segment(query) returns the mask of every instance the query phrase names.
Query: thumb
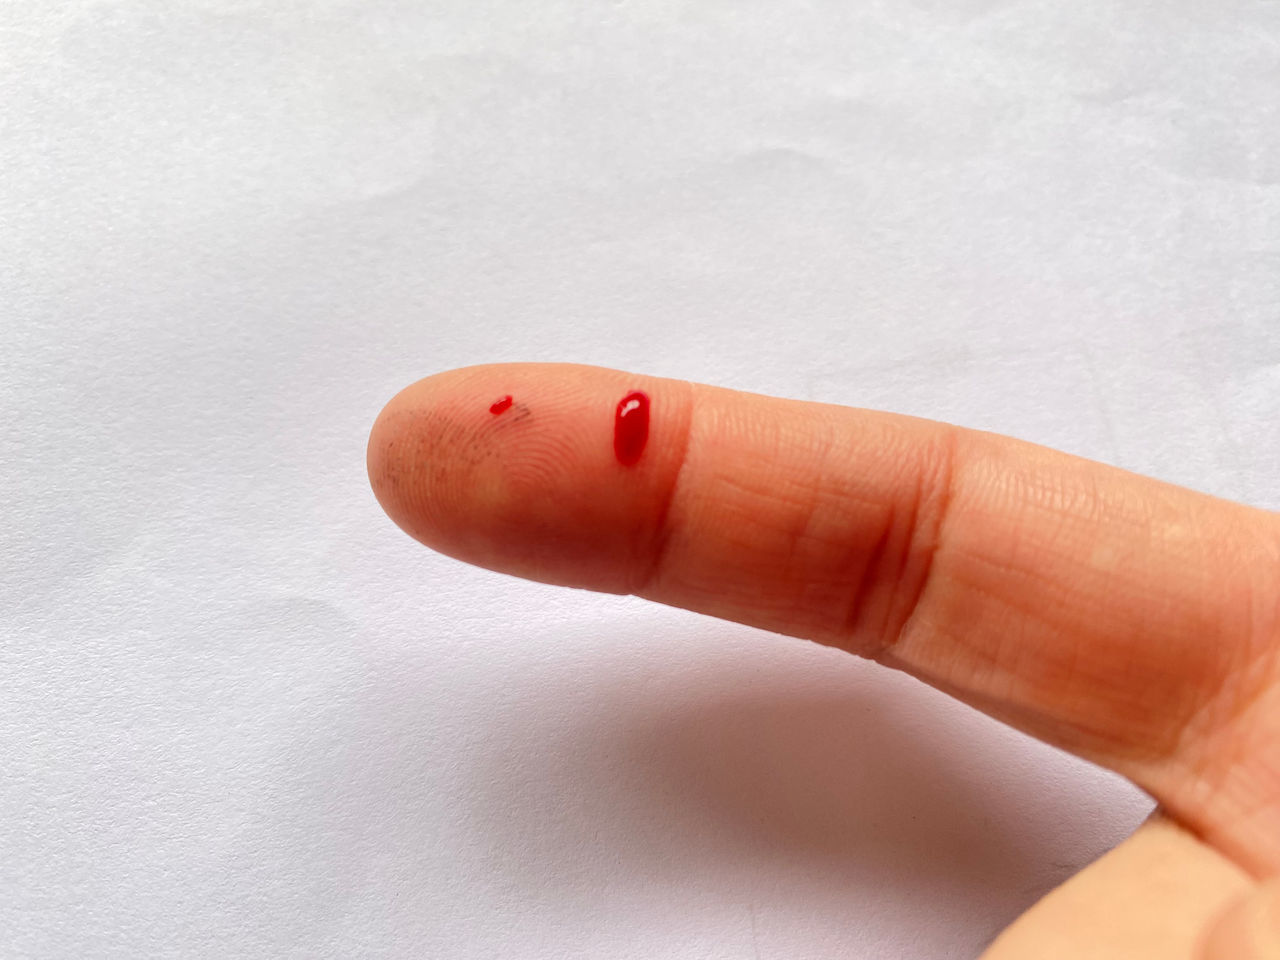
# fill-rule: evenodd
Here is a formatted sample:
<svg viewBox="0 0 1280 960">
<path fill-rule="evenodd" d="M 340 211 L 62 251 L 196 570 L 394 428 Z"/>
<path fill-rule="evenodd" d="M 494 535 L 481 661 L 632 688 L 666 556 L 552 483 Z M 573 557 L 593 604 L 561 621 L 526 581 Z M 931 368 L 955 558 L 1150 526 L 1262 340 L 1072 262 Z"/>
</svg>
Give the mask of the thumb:
<svg viewBox="0 0 1280 960">
<path fill-rule="evenodd" d="M 1209 927 L 1199 954 L 1199 960 L 1280 960 L 1280 880 L 1272 880 L 1256 888 L 1250 893 L 1232 903 Z"/>
</svg>

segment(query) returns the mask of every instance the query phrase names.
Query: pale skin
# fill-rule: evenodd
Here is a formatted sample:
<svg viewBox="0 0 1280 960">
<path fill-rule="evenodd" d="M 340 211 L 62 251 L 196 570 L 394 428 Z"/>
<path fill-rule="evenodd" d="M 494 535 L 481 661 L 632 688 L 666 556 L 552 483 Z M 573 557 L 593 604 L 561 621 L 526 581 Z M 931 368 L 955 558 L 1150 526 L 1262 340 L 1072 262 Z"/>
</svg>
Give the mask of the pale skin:
<svg viewBox="0 0 1280 960">
<path fill-rule="evenodd" d="M 1218 499 L 1009 438 L 893 414 L 779 399 L 587 366 L 511 363 L 467 368 L 429 377 L 400 392 L 379 415 L 368 444 L 368 470 L 375 493 L 392 520 L 425 545 L 464 561 L 535 580 L 636 596 L 827 644 L 902 670 L 1009 724 L 1123 774 L 1155 797 L 1162 811 L 1125 843 L 1037 904 L 989 948 L 988 960 L 1053 960 L 1066 957 L 1240 960 L 1280 957 L 1280 798 L 1280 515 Z M 619 465 L 612 450 L 614 404 L 632 389 L 652 398 L 650 440 L 638 464 Z M 515 403 L 499 416 L 488 407 L 505 394 Z"/>
</svg>

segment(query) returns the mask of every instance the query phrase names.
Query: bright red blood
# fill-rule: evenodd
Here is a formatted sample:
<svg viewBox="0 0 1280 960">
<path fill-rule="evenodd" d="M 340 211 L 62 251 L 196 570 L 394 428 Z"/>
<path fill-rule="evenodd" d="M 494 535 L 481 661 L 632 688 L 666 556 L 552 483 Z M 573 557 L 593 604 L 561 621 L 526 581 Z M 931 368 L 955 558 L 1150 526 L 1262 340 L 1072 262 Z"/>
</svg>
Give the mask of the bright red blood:
<svg viewBox="0 0 1280 960">
<path fill-rule="evenodd" d="M 491 414 L 497 415 L 502 413 L 512 406 L 513 400 L 512 396 L 506 395 L 493 403 L 489 409 Z"/>
<path fill-rule="evenodd" d="M 614 438 L 614 452 L 619 462 L 626 466 L 634 465 L 640 459 L 646 446 L 649 432 L 650 402 L 646 394 L 639 391 L 632 391 L 622 398 L 616 407 Z"/>
</svg>

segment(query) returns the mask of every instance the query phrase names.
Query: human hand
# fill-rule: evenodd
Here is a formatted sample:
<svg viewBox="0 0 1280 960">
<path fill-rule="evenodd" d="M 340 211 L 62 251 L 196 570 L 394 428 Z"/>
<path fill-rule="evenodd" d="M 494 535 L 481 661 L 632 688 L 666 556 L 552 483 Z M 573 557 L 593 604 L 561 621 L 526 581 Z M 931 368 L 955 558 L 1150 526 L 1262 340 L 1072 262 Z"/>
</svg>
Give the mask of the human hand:
<svg viewBox="0 0 1280 960">
<path fill-rule="evenodd" d="M 1155 796 L 1167 816 L 1041 903 L 992 948 L 990 957 L 1193 957 L 1242 960 L 1280 955 L 1279 892 L 1260 882 L 1280 869 L 1280 517 L 1008 438 L 892 414 L 771 398 L 580 365 L 516 364 L 464 368 L 428 378 L 399 393 L 379 415 L 368 445 L 368 469 L 377 498 L 396 523 L 426 545 L 462 560 L 540 581 L 638 596 L 830 645 L 899 668 L 1024 731 L 1119 772 Z M 628 409 L 615 451 L 619 400 L 639 390 L 650 399 L 647 444 L 635 430 L 641 412 Z M 1152 900 L 1153 869 L 1178 890 Z M 1132 907 L 1110 922 L 1102 915 L 1127 896 Z"/>
</svg>

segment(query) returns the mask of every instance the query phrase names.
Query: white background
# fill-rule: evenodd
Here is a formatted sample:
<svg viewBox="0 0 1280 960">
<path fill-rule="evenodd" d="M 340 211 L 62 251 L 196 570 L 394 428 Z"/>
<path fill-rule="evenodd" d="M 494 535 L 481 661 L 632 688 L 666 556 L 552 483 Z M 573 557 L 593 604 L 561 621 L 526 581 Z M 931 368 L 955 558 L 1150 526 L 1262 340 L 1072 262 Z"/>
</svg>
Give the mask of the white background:
<svg viewBox="0 0 1280 960">
<path fill-rule="evenodd" d="M 1150 804 L 1120 780 L 1012 733 L 912 681 L 825 649 L 659 607 L 517 582 L 429 554 L 386 521 L 367 489 L 363 461 L 366 432 L 382 403 L 412 379 L 460 364 L 501 360 L 570 360 L 935 417 L 1027 438 L 1250 503 L 1280 508 L 1280 4 L 1266 0 L 892 0 L 773 2 L 316 0 L 7 0 L 0 9 L 0 948 L 4 958 L 970 958 L 1022 908 L 1133 829 Z"/>
</svg>

